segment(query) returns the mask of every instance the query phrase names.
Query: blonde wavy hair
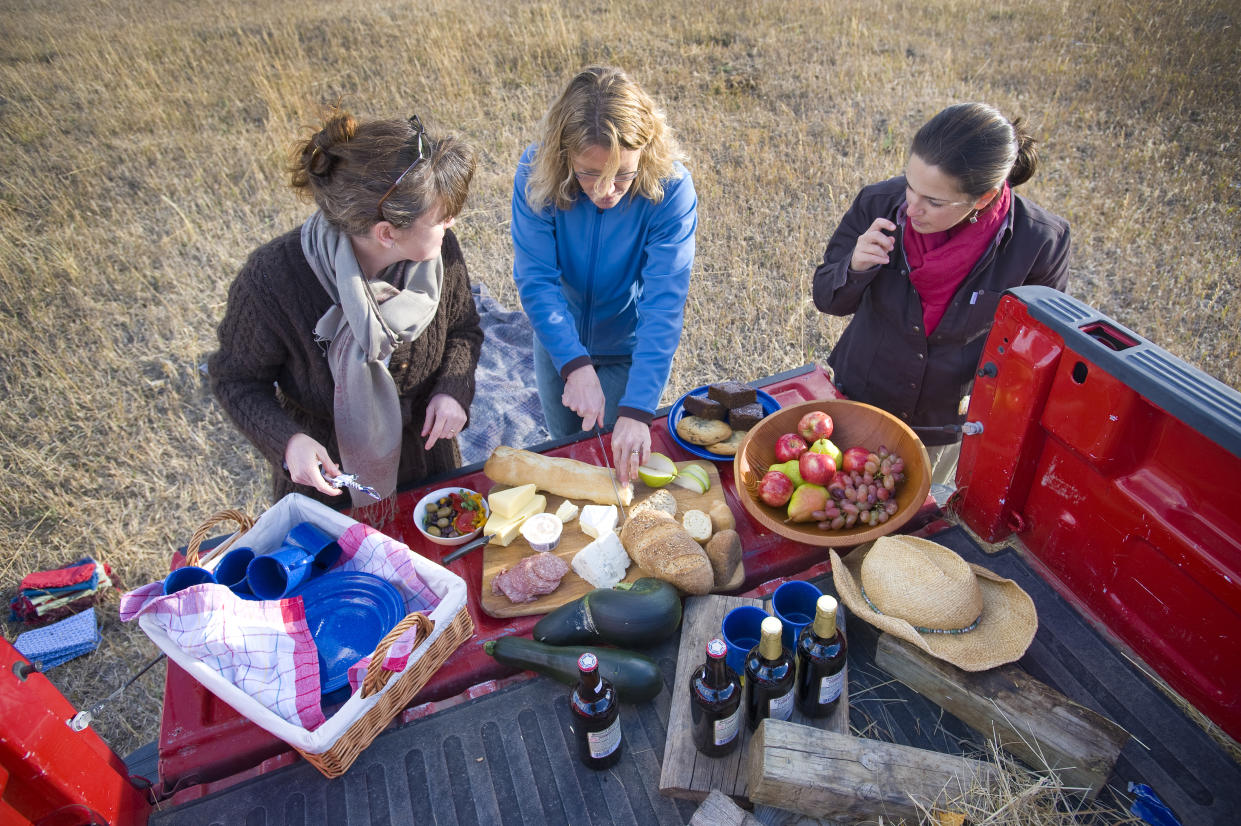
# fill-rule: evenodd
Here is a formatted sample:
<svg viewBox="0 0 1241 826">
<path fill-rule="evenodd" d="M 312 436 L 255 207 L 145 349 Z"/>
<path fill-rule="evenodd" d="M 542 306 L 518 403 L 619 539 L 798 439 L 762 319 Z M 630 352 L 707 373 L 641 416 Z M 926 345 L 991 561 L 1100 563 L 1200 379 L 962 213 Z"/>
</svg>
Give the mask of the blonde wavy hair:
<svg viewBox="0 0 1241 826">
<path fill-rule="evenodd" d="M 569 159 L 595 146 L 609 150 L 610 158 L 601 175 L 613 176 L 618 169 L 621 150 L 636 150 L 641 153 L 636 177 L 630 188 L 634 194 L 658 203 L 664 195 L 663 181 L 676 176 L 674 162 L 687 160 L 666 123 L 664 113 L 644 91 L 621 69 L 610 67 L 590 67 L 579 72 L 544 116 L 540 124 L 541 138 L 537 145 L 525 194 L 531 209 L 540 210 L 550 204 L 560 209 L 570 209 L 582 191 Z"/>
</svg>

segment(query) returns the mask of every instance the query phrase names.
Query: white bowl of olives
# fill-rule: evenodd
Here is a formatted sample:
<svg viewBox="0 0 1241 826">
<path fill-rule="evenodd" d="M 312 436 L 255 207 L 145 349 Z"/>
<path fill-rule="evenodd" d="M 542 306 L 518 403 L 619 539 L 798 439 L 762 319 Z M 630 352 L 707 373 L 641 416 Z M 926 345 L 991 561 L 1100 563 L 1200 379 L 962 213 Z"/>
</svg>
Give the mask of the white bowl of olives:
<svg viewBox="0 0 1241 826">
<path fill-rule="evenodd" d="M 478 536 L 489 514 L 487 503 L 481 494 L 466 488 L 456 487 L 446 487 L 429 492 L 417 503 L 413 516 L 414 524 L 426 539 L 436 544 L 448 546 L 461 545 Z"/>
</svg>

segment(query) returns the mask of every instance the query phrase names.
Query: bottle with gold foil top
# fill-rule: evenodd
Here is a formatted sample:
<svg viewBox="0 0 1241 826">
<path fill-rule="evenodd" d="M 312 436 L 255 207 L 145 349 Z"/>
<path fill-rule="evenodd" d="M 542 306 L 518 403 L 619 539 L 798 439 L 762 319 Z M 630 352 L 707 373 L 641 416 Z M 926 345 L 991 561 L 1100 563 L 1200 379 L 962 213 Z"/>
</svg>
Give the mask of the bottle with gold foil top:
<svg viewBox="0 0 1241 826">
<path fill-rule="evenodd" d="M 760 628 L 760 639 L 758 645 L 747 654 L 745 665 L 745 705 L 749 727 L 754 730 L 760 721 L 768 717 L 784 720 L 790 719 L 794 706 L 795 684 L 795 664 L 792 653 L 782 645 L 782 624 L 779 619 L 769 616 L 762 621 Z"/>
<path fill-rule="evenodd" d="M 830 715 L 837 706 L 847 679 L 846 657 L 847 649 L 845 637 L 837 626 L 837 600 L 828 594 L 817 599 L 815 620 L 803 629 L 797 641 L 796 660 L 797 670 L 796 703 L 798 710 L 807 717 L 818 718 Z"/>
<path fill-rule="evenodd" d="M 620 758 L 623 745 L 619 717 L 619 706 L 612 684 L 599 674 L 597 655 L 585 651 L 578 658 L 579 682 L 571 697 L 571 727 L 577 740 L 580 760 L 587 767 L 598 770 L 612 767 Z"/>
<path fill-rule="evenodd" d="M 726 663 L 727 645 L 722 639 L 714 638 L 706 644 L 706 662 L 693 673 L 689 684 L 692 735 L 696 748 L 705 755 L 716 757 L 731 753 L 740 743 L 740 725 L 744 713 L 742 707 L 742 689 L 738 676 Z"/>
</svg>

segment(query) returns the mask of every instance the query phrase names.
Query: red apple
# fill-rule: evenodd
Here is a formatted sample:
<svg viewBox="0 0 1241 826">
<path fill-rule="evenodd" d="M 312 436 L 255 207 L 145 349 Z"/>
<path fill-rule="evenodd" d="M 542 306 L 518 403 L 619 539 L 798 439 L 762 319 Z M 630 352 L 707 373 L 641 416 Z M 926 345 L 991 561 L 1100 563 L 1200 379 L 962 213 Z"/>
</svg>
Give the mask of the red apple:
<svg viewBox="0 0 1241 826">
<path fill-rule="evenodd" d="M 769 470 L 761 479 L 759 485 L 759 496 L 765 503 L 774 507 L 782 507 L 788 502 L 794 491 L 794 485 L 791 479 L 785 474 L 779 471 Z"/>
<path fill-rule="evenodd" d="M 836 464 L 832 457 L 822 453 L 805 452 L 799 458 L 799 472 L 805 482 L 823 486 L 829 485 L 836 473 Z"/>
<path fill-rule="evenodd" d="M 808 450 L 808 444 L 798 433 L 786 433 L 779 437 L 775 444 L 774 451 L 777 459 L 780 463 L 796 459 Z"/>
<path fill-rule="evenodd" d="M 832 435 L 834 428 L 834 422 L 826 412 L 816 410 L 804 414 L 798 424 L 798 432 L 808 443 L 812 443 L 819 439 L 827 439 Z"/>
<path fill-rule="evenodd" d="M 857 472 L 860 473 L 864 472 L 865 465 L 870 454 L 870 450 L 864 447 L 856 446 L 844 451 L 842 465 L 842 469 L 847 473 Z"/>
</svg>

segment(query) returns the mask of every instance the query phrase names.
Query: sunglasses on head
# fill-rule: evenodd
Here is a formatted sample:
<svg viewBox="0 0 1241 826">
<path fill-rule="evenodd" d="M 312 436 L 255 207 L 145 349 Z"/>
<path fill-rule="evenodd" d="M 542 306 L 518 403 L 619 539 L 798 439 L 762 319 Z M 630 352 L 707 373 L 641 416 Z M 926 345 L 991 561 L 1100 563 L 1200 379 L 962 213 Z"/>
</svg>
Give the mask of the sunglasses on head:
<svg viewBox="0 0 1241 826">
<path fill-rule="evenodd" d="M 395 180 L 377 203 L 377 215 L 379 220 L 384 220 L 383 205 L 409 173 L 421 162 L 429 160 L 429 156 L 426 151 L 429 143 L 425 130 L 417 114 L 409 117 L 409 123 L 414 130 L 417 149 L 417 155 L 413 161 Z"/>
</svg>

